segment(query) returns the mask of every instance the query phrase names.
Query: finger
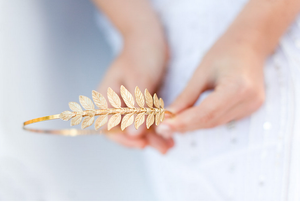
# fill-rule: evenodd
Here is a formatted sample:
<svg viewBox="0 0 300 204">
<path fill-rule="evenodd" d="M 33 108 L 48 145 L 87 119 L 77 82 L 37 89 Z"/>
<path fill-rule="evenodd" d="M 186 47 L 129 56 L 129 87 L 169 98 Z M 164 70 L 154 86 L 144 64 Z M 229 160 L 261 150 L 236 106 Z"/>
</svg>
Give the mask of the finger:
<svg viewBox="0 0 300 204">
<path fill-rule="evenodd" d="M 246 117 L 247 116 L 248 116 L 257 110 L 262 105 L 264 101 L 264 97 L 262 96 L 263 97 L 252 98 L 252 100 L 246 100 L 243 102 L 242 102 L 228 110 L 216 121 L 216 125 L 222 125 L 227 123 L 233 120 L 238 120 Z"/>
<path fill-rule="evenodd" d="M 193 76 L 179 96 L 176 99 L 167 109 L 175 113 L 178 113 L 185 109 L 194 105 L 194 104 L 197 100 L 200 94 L 206 90 L 210 87 L 208 79 L 210 79 L 209 78 L 207 73 L 202 73 L 202 69 L 197 69 L 193 75 Z"/>
<path fill-rule="evenodd" d="M 122 97 L 121 98 L 120 89 L 121 85 L 124 85 L 127 90 L 134 96 L 134 92 L 135 88 L 133 80 L 127 79 L 126 82 L 122 79 L 124 78 L 118 78 L 119 75 L 114 75 L 116 71 L 114 70 L 109 70 L 104 79 L 100 85 L 98 89 L 98 91 L 104 95 L 104 97 L 105 97 L 108 87 L 112 88 L 120 98 L 121 100 L 121 107 L 126 107 L 126 105 Z M 130 136 L 136 137 L 140 137 L 143 133 L 145 128 L 141 127 L 140 126 L 139 130 L 135 130 L 134 127 L 129 127 L 124 131 Z M 108 105 L 111 109 L 112 107 L 110 103 L 109 102 Z M 120 124 L 117 126 L 120 127 Z"/>
<path fill-rule="evenodd" d="M 222 125 L 229 123 L 229 122 L 234 120 L 238 120 L 244 117 L 249 115 L 249 114 L 253 112 L 249 110 L 247 105 L 245 103 L 239 104 L 238 105 L 231 108 L 223 113 L 220 117 L 214 118 L 214 120 L 210 123 L 214 124 L 210 127 L 212 128 L 217 126 Z"/>
<path fill-rule="evenodd" d="M 166 154 L 168 150 L 174 146 L 174 140 L 172 138 L 166 139 L 163 138 L 156 134 L 152 132 L 146 135 L 146 137 L 147 141 L 149 145 L 150 146 L 156 149 L 162 154 Z"/>
<path fill-rule="evenodd" d="M 236 104 L 237 104 L 240 99 L 236 96 L 235 98 L 236 90 L 228 87 L 217 87 L 214 92 L 213 92 L 206 98 L 203 101 L 199 106 L 192 107 L 185 110 L 178 114 L 173 118 L 165 120 L 162 124 L 166 124 L 165 129 L 166 134 L 170 135 L 170 132 L 183 132 L 195 130 L 197 129 L 208 128 L 215 126 L 214 121 L 222 115 L 226 111 Z M 157 127 L 160 128 L 161 126 Z"/>
<path fill-rule="evenodd" d="M 140 138 L 134 139 L 129 137 L 124 134 L 110 134 L 112 135 L 108 135 L 108 138 L 124 146 L 129 147 L 133 147 L 143 149 L 147 144 L 147 140 L 144 138 Z"/>
<path fill-rule="evenodd" d="M 128 127 L 125 129 L 126 133 L 126 135 L 130 136 L 128 137 L 137 138 L 141 138 L 145 136 L 146 128 L 146 127 L 144 124 L 142 125 L 137 129 L 133 126 L 135 125 L 132 125 Z"/>
</svg>

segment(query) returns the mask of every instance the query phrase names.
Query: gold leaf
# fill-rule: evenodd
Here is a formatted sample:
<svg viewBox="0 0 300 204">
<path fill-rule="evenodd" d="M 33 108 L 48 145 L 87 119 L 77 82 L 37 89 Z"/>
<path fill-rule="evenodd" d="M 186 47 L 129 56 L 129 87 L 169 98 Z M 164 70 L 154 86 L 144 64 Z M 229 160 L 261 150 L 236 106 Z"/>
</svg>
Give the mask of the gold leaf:
<svg viewBox="0 0 300 204">
<path fill-rule="evenodd" d="M 160 114 L 158 111 L 155 116 L 155 124 L 158 125 L 160 124 Z"/>
<path fill-rule="evenodd" d="M 160 106 L 163 110 L 164 108 L 164 102 L 162 98 L 160 98 Z"/>
<path fill-rule="evenodd" d="M 69 102 L 69 106 L 72 111 L 79 112 L 83 111 L 81 107 L 78 103 L 74 102 Z"/>
<path fill-rule="evenodd" d="M 76 115 L 76 116 L 72 118 L 71 122 L 71 126 L 74 126 L 79 124 L 82 120 L 82 115 Z"/>
<path fill-rule="evenodd" d="M 106 123 L 108 119 L 108 115 L 107 114 L 105 115 L 101 115 L 96 119 L 95 124 L 95 130 L 97 130 L 101 127 Z"/>
<path fill-rule="evenodd" d="M 154 113 L 152 113 L 148 115 L 147 117 L 146 124 L 148 130 L 150 127 L 154 122 Z"/>
<path fill-rule="evenodd" d="M 81 96 L 83 95 L 79 96 L 79 100 L 81 104 L 83 107 L 84 108 L 87 110 L 94 110 L 95 108 L 93 103 L 91 99 L 85 96 Z"/>
<path fill-rule="evenodd" d="M 131 114 L 128 114 L 124 116 L 122 121 L 121 126 L 122 131 L 127 127 L 131 125 L 132 124 L 134 120 L 134 116 L 132 112 Z"/>
<path fill-rule="evenodd" d="M 118 95 L 109 87 L 107 93 L 108 99 L 111 105 L 116 108 L 120 108 L 121 106 L 121 101 Z"/>
<path fill-rule="evenodd" d="M 74 116 L 76 115 L 72 112 L 70 111 L 65 111 L 63 112 L 59 115 L 60 119 L 65 120 L 63 121 L 68 121 L 69 120 Z"/>
<path fill-rule="evenodd" d="M 147 104 L 149 108 L 153 108 L 153 99 L 151 95 L 147 89 L 145 89 L 145 93 L 144 93 L 146 101 L 146 105 Z"/>
<path fill-rule="evenodd" d="M 164 122 L 163 121 L 165 117 L 165 111 L 163 111 L 160 115 L 160 122 Z"/>
<path fill-rule="evenodd" d="M 136 129 L 138 129 L 138 127 L 144 123 L 145 119 L 145 113 L 140 113 L 136 116 L 135 121 L 135 123 L 134 124 Z"/>
<path fill-rule="evenodd" d="M 107 109 L 108 107 L 107 102 L 103 95 L 98 92 L 94 90 L 92 92 L 92 97 L 94 101 L 94 102 L 98 108 L 103 109 Z"/>
<path fill-rule="evenodd" d="M 160 108 L 160 106 L 158 98 L 156 94 L 156 92 L 153 97 L 154 104 L 156 108 Z"/>
<path fill-rule="evenodd" d="M 134 108 L 134 99 L 131 93 L 122 85 L 121 84 L 120 91 L 121 95 L 126 105 L 131 108 Z"/>
<path fill-rule="evenodd" d="M 94 116 L 90 117 L 92 116 L 86 116 L 83 121 L 81 127 L 83 129 L 84 129 L 92 125 L 94 121 L 95 116 L 94 118 Z"/>
<path fill-rule="evenodd" d="M 121 115 L 120 113 L 116 113 L 118 114 L 113 114 L 115 115 L 111 116 L 108 122 L 108 130 L 109 130 L 114 127 L 118 125 L 120 123 L 121 119 Z"/>
<path fill-rule="evenodd" d="M 144 97 L 142 93 L 138 87 L 136 85 L 135 92 L 135 96 L 137 104 L 142 108 L 144 108 L 144 106 L 145 102 Z"/>
</svg>

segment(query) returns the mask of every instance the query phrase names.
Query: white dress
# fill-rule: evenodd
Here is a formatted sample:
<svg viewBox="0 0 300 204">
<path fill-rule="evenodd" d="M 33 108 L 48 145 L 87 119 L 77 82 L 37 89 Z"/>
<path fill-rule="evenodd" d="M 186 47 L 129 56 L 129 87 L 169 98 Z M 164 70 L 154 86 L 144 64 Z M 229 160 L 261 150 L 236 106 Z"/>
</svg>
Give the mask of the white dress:
<svg viewBox="0 0 300 204">
<path fill-rule="evenodd" d="M 247 118 L 219 127 L 180 134 L 175 135 L 176 146 L 165 156 L 160 155 L 154 150 L 150 149 L 146 150 L 146 164 L 149 171 L 149 178 L 159 199 L 164 200 L 300 200 L 300 97 L 300 49 L 300 17 L 298 16 L 281 40 L 276 51 L 267 61 L 264 69 L 265 77 L 266 101 L 260 109 Z M 171 51 L 171 58 L 160 96 L 164 98 L 166 105 L 170 104 L 182 91 L 206 52 L 222 34 L 244 6 L 246 2 L 245 0 L 224 1 L 184 0 L 157 0 L 152 3 L 163 24 Z M 104 27 L 116 53 L 121 49 L 122 43 L 120 36 L 103 17 L 99 18 L 100 25 Z M 207 92 L 200 97 L 199 102 L 209 93 Z"/>
</svg>

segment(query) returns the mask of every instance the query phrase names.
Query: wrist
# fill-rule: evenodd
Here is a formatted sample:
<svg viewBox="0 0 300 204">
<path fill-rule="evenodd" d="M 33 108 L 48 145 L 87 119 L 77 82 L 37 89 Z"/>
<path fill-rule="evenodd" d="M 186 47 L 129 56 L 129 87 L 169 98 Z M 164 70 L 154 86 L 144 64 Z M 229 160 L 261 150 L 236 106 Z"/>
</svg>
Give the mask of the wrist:
<svg viewBox="0 0 300 204">
<path fill-rule="evenodd" d="M 161 63 L 153 66 L 164 66 L 168 59 L 168 49 L 167 42 L 164 35 L 162 31 L 158 31 L 154 29 L 150 31 L 146 33 L 137 31 L 138 32 L 132 32 L 129 34 L 125 36 L 123 36 L 123 53 L 140 53 L 139 56 L 146 59 Z"/>
<path fill-rule="evenodd" d="M 157 25 L 155 26 L 150 26 L 146 28 L 142 27 L 140 28 L 133 29 L 123 34 L 124 47 L 136 44 L 141 44 L 139 45 L 143 46 L 150 48 L 153 47 L 158 48 L 165 49 L 166 45 L 166 40 L 164 34 L 163 29 Z"/>
<path fill-rule="evenodd" d="M 166 67 L 168 59 L 167 43 L 162 35 L 151 35 L 153 34 L 145 35 L 140 35 L 137 33 L 133 33 L 125 37 L 123 41 L 123 48 L 120 54 L 119 58 L 123 60 L 127 65 L 128 71 L 134 73 L 140 77 L 136 80 L 141 80 L 141 84 L 153 84 L 156 86 L 160 81 Z M 149 89 L 153 91 L 152 87 L 148 85 L 151 89 Z"/>
<path fill-rule="evenodd" d="M 268 37 L 260 30 L 253 28 L 248 27 L 245 25 L 232 25 L 227 31 L 224 35 L 223 37 L 229 42 L 230 42 L 229 46 L 236 46 L 242 49 L 245 49 L 254 53 L 260 58 L 263 59 L 267 58 L 273 51 L 273 47 L 268 44 Z"/>
<path fill-rule="evenodd" d="M 288 3 L 284 1 L 270 1 L 250 0 L 246 5 L 228 29 L 226 33 L 228 33 L 235 38 L 235 40 L 245 44 L 256 52 L 260 56 L 265 58 L 272 54 L 278 45 L 280 39 L 290 24 L 299 12 L 300 8 L 300 1 L 293 1 Z"/>
</svg>

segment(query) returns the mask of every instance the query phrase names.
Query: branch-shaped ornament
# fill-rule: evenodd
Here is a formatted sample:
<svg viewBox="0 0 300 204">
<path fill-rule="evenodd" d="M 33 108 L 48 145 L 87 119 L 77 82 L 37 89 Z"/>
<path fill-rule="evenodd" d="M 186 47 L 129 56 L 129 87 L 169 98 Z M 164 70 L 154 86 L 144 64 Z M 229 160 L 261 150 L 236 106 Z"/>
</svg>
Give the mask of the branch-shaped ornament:
<svg viewBox="0 0 300 204">
<path fill-rule="evenodd" d="M 120 124 L 121 122 L 121 129 L 123 130 L 134 123 L 135 128 L 137 129 L 146 121 L 146 126 L 148 130 L 153 124 L 159 125 L 164 119 L 165 113 L 171 113 L 164 109 L 164 103 L 162 99 L 158 99 L 156 93 L 152 96 L 146 88 L 143 94 L 137 86 L 135 89 L 134 97 L 123 85 L 120 88 L 120 93 L 123 100 L 127 107 L 121 107 L 121 98 L 110 88 L 107 89 L 107 97 L 110 104 L 114 108 L 108 108 L 108 104 L 104 96 L 96 91 L 92 91 L 93 102 L 90 98 L 84 96 L 80 96 L 79 99 L 81 106 L 75 102 L 70 102 L 69 106 L 72 111 L 65 111 L 60 114 L 59 118 L 65 121 L 71 120 L 71 126 L 78 125 L 82 120 L 81 128 L 83 129 L 89 127 L 95 122 L 95 131 L 97 130 L 108 122 L 108 130 Z M 138 106 L 139 107 L 135 107 L 135 100 Z M 94 103 L 98 108 L 100 109 L 95 109 Z M 147 107 L 144 106 L 146 102 Z M 95 121 L 96 115 L 98 117 Z M 109 119 L 107 118 L 111 115 Z"/>
</svg>

